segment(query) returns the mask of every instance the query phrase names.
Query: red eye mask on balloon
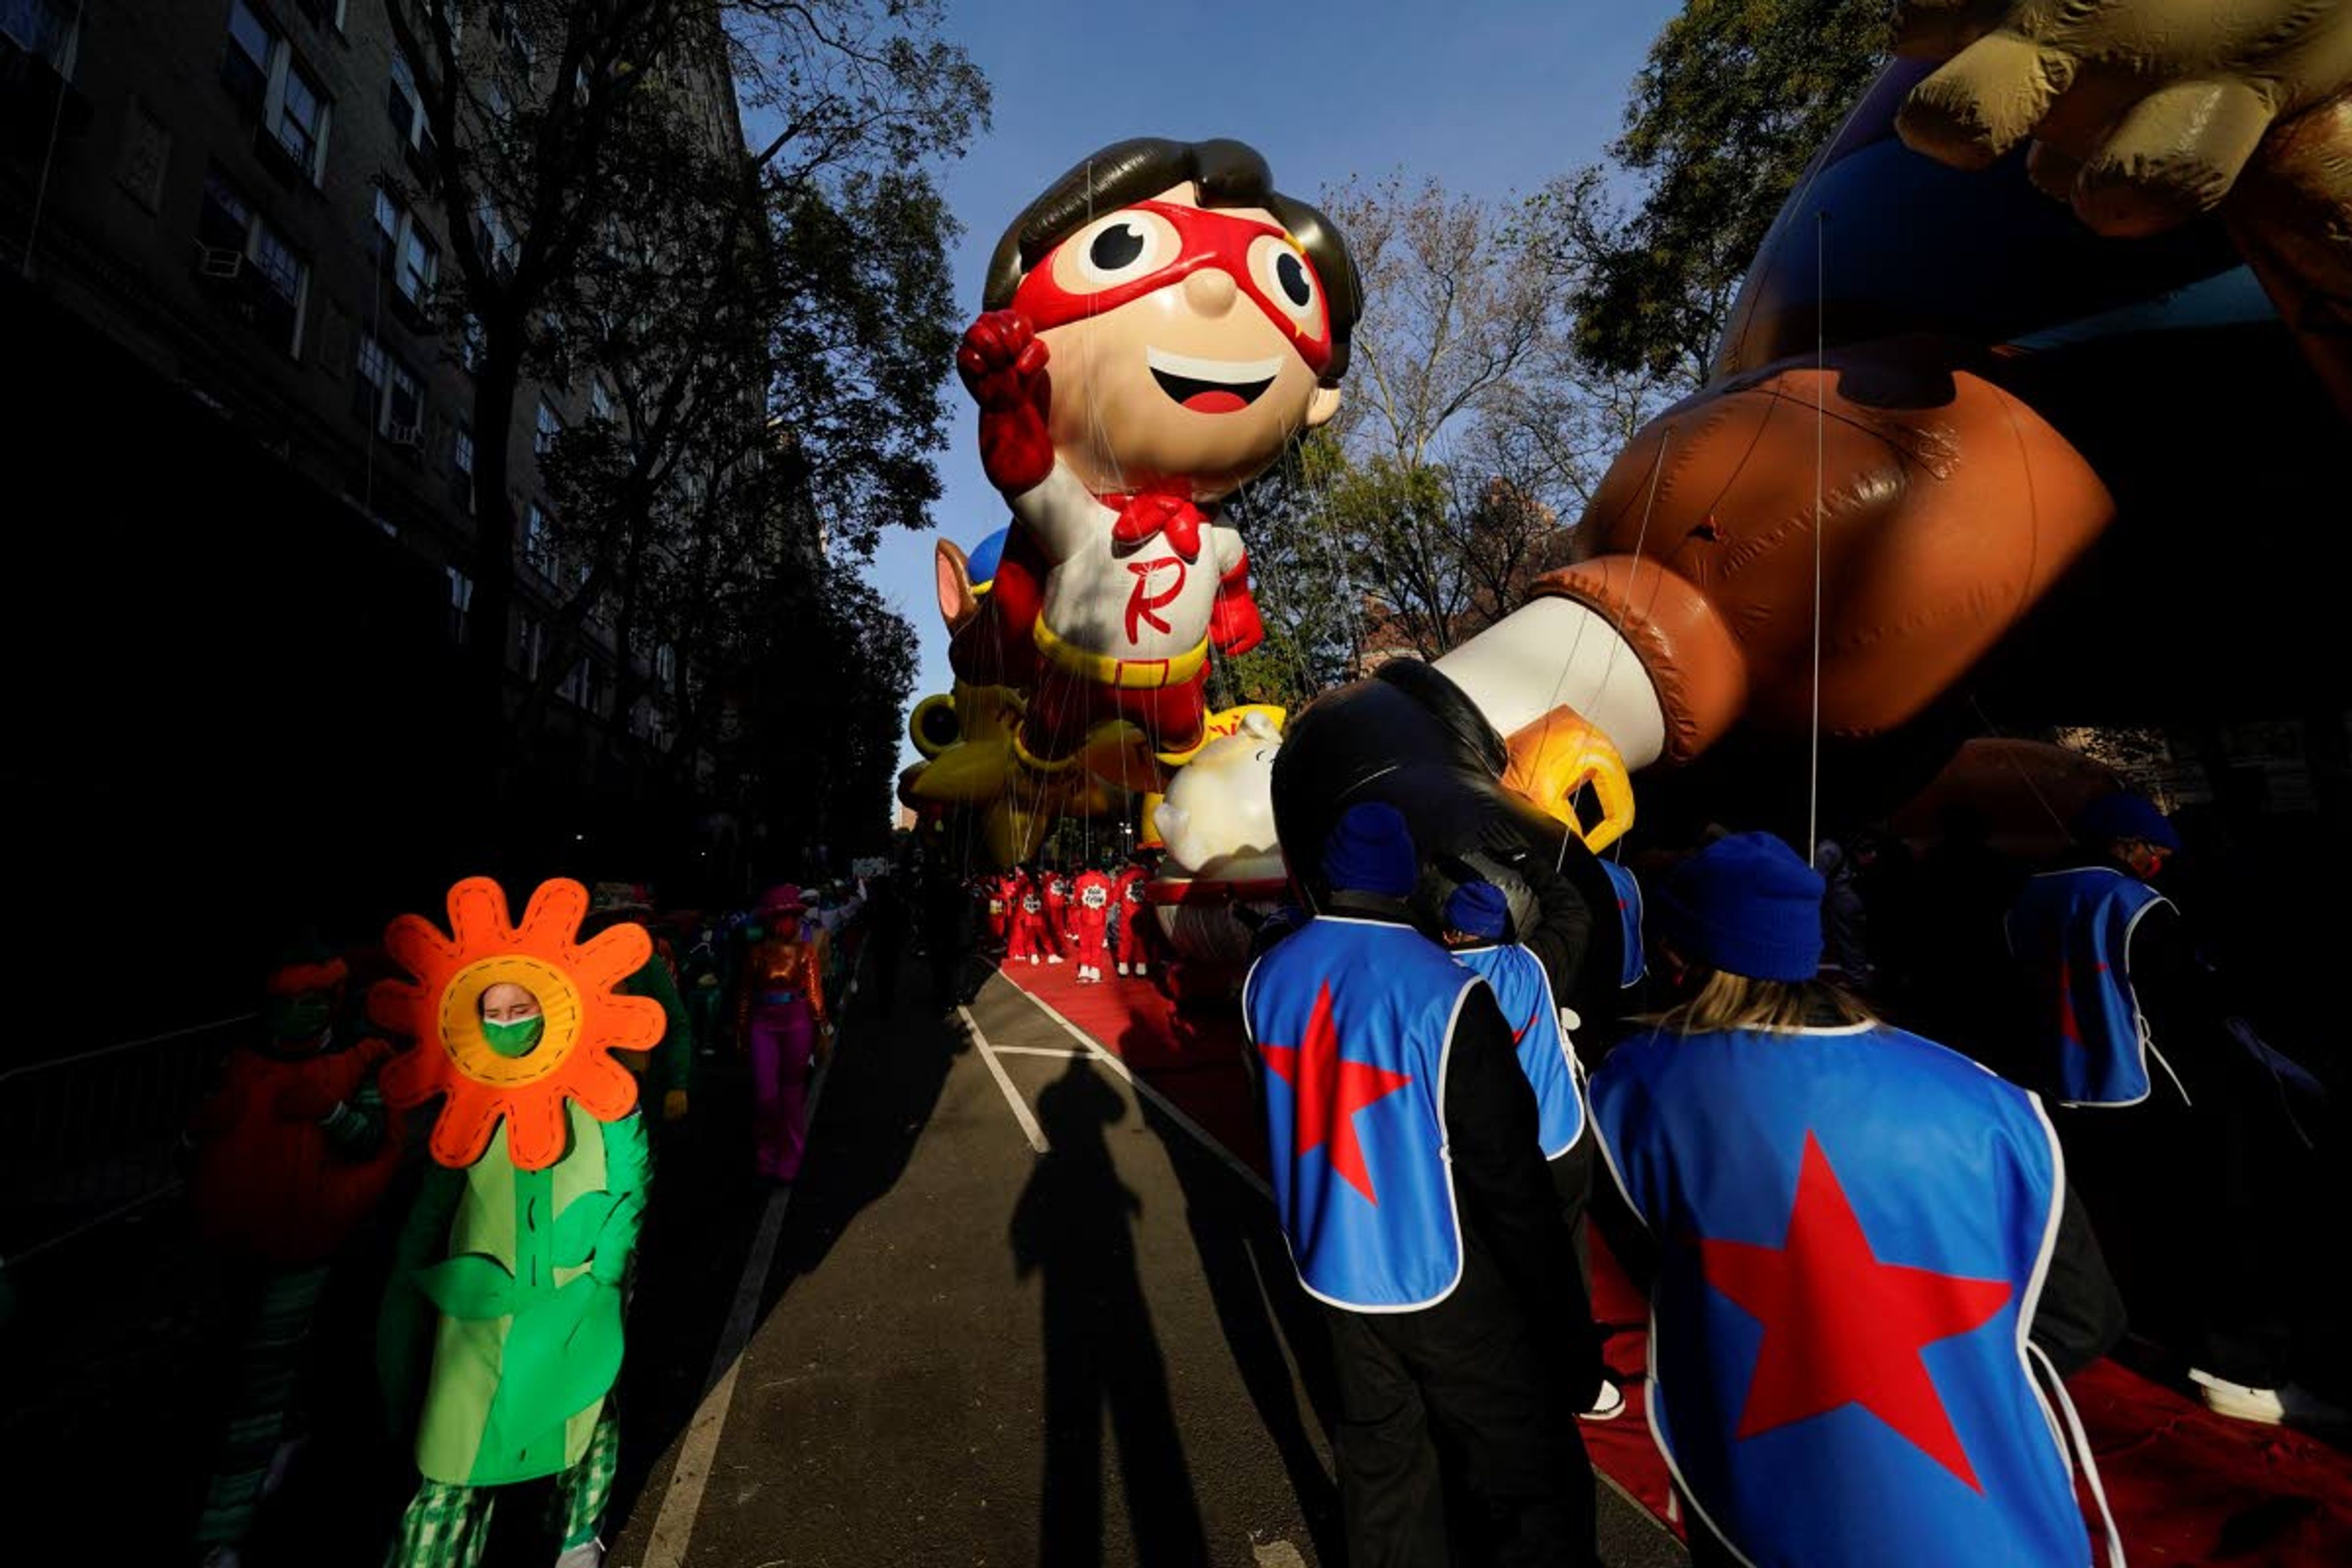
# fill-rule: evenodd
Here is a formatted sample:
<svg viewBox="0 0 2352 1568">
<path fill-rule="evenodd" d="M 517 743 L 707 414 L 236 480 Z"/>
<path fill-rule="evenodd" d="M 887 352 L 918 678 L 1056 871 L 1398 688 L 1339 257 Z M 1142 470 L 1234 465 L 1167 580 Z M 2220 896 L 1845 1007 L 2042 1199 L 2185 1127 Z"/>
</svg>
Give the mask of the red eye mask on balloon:
<svg viewBox="0 0 2352 1568">
<path fill-rule="evenodd" d="M 1178 283 L 1205 267 L 1217 267 L 1287 337 L 1304 363 L 1319 376 L 1329 363 L 1332 349 L 1327 300 L 1313 266 L 1293 238 L 1276 226 L 1217 212 L 1147 200 L 1098 218 L 1055 247 L 1022 279 L 1013 302 L 1040 332 L 1099 315 Z M 1083 286 L 1066 289 L 1055 273 L 1066 261 Z"/>
</svg>

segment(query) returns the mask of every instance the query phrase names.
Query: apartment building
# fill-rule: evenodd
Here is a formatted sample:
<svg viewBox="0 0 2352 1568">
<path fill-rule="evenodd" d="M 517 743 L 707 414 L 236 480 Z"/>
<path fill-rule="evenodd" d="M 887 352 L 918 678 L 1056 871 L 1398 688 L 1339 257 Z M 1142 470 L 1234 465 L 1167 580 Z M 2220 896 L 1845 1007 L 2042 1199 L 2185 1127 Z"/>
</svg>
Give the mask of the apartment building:
<svg viewBox="0 0 2352 1568">
<path fill-rule="evenodd" d="M 321 496 L 321 527 L 369 526 L 397 541 L 440 577 L 449 636 L 465 634 L 474 573 L 473 475 L 486 442 L 508 443 L 522 579 L 509 650 L 518 677 L 535 677 L 546 646 L 544 621 L 571 588 L 536 460 L 573 421 L 615 416 L 607 390 L 592 376 L 572 386 L 526 385 L 508 429 L 474 429 L 469 334 L 447 331 L 435 297 L 449 261 L 450 224 L 469 223 L 492 254 L 511 256 L 516 238 L 495 208 L 453 215 L 437 202 L 432 137 L 381 0 L 0 0 L 0 255 L 30 289 L 29 311 L 68 315 L 131 352 L 148 369 L 270 453 Z M 609 721 L 612 648 L 592 624 L 592 655 L 568 672 L 560 695 L 580 721 Z M 506 50 L 528 66 L 536 46 L 502 5 L 467 6 L 468 48 Z M 705 109 L 712 136 L 741 140 L 731 85 L 722 68 L 674 72 Z M 659 713 L 637 713 L 641 736 L 658 738 Z"/>
</svg>

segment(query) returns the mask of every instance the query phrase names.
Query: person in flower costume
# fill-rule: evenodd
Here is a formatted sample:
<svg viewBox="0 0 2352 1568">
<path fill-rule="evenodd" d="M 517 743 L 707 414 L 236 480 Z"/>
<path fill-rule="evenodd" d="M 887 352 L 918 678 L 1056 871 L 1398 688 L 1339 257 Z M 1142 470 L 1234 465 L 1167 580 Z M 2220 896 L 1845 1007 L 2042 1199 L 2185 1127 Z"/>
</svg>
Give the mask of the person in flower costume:
<svg viewBox="0 0 2352 1568">
<path fill-rule="evenodd" d="M 370 998 L 374 1020 L 412 1041 L 381 1073 L 385 1100 L 404 1109 L 441 1098 L 428 1144 L 435 1164 L 402 1233 L 382 1327 L 382 1357 L 392 1408 L 405 1411 L 422 1384 L 415 1451 L 422 1479 L 387 1561 L 388 1568 L 472 1568 L 484 1552 L 497 1487 L 554 1475 L 563 1513 L 561 1568 L 593 1568 L 604 1560 L 598 1531 L 617 1460 L 617 1429 L 609 1405 L 622 1361 L 625 1288 L 646 1201 L 649 1160 L 635 1078 L 612 1053 L 651 1048 L 665 1028 L 659 1003 L 618 993 L 652 953 L 644 927 L 623 923 L 580 942 L 589 894 L 573 881 L 544 883 L 516 923 L 496 882 L 474 878 L 449 892 L 449 935 L 417 915 L 394 921 L 384 945 L 414 979 L 380 982 Z"/>
</svg>

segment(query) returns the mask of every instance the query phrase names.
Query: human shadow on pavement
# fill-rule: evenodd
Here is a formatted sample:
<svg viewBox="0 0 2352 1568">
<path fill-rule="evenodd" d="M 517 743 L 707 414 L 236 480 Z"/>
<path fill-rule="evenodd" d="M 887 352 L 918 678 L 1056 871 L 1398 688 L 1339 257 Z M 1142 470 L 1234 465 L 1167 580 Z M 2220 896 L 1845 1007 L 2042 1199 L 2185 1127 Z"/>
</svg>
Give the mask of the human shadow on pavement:
<svg viewBox="0 0 2352 1568">
<path fill-rule="evenodd" d="M 1161 1142 L 1185 1196 L 1187 1224 L 1225 1342 L 1262 1426 L 1274 1441 L 1321 1563 L 1344 1562 L 1337 1485 L 1307 1426 L 1310 1414 L 1327 1434 L 1339 1405 L 1328 1335 L 1318 1309 L 1299 1286 L 1272 1205 L 1148 1097 L 1138 1096 L 1147 1124 Z M 1191 1027 L 1184 1011 L 1174 1016 L 1180 1051 L 1205 1058 L 1224 1048 L 1220 1041 Z M 1246 1060 L 1203 1060 L 1198 1071 L 1228 1073 L 1255 1107 L 1255 1091 Z M 1128 1060 L 1159 1046 L 1140 1023 L 1121 1037 L 1120 1052 Z M 1283 1350 L 1286 1342 L 1298 1368 L 1296 1383 Z M 1303 1412 L 1298 1395 L 1303 1386 L 1309 1407 Z"/>
<path fill-rule="evenodd" d="M 701 1401 L 721 1327 L 772 1188 L 753 1176 L 749 1076 L 736 1052 L 723 1051 L 699 1064 L 691 1119 L 656 1132 L 656 1169 L 631 1313 L 621 1390 L 623 1440 L 609 1518 L 617 1531 Z M 860 1214 L 896 1187 L 939 1103 L 953 1059 L 970 1048 L 960 1033 L 926 1003 L 928 973 L 910 965 L 899 973 L 896 1005 L 887 1017 L 864 994 L 843 1008 L 844 1016 L 758 1311 L 762 1321 L 797 1279 L 814 1272 Z"/>
<path fill-rule="evenodd" d="M 1040 1568 L 1074 1568 L 1103 1563 L 1103 1435 L 1107 1410 L 1139 1564 L 1194 1565 L 1209 1561 L 1202 1525 L 1170 1395 L 1166 1370 L 1139 1271 L 1133 1228 L 1142 1203 L 1118 1178 L 1105 1131 L 1126 1115 L 1126 1103 L 1085 1058 L 1077 1058 L 1037 1098 L 1037 1115 L 1049 1144 L 1015 1208 L 1010 1237 L 1018 1278 L 1042 1274 L 1046 1457 L 1040 1504 Z"/>
</svg>

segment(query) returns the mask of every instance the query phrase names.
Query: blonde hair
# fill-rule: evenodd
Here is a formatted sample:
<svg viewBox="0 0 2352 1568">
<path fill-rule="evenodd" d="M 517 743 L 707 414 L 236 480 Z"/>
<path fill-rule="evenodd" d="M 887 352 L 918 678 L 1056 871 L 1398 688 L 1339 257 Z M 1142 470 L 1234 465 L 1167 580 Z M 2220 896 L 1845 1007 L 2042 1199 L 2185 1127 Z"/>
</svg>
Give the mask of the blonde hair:
<svg viewBox="0 0 2352 1568">
<path fill-rule="evenodd" d="M 1862 1003 L 1838 986 L 1819 979 L 1798 982 L 1766 981 L 1720 971 L 1707 971 L 1696 992 L 1666 1011 L 1640 1020 L 1654 1026 L 1686 1035 L 1733 1030 L 1791 1031 L 1811 1026 L 1842 1026 L 1874 1024 L 1879 1021 Z"/>
</svg>

